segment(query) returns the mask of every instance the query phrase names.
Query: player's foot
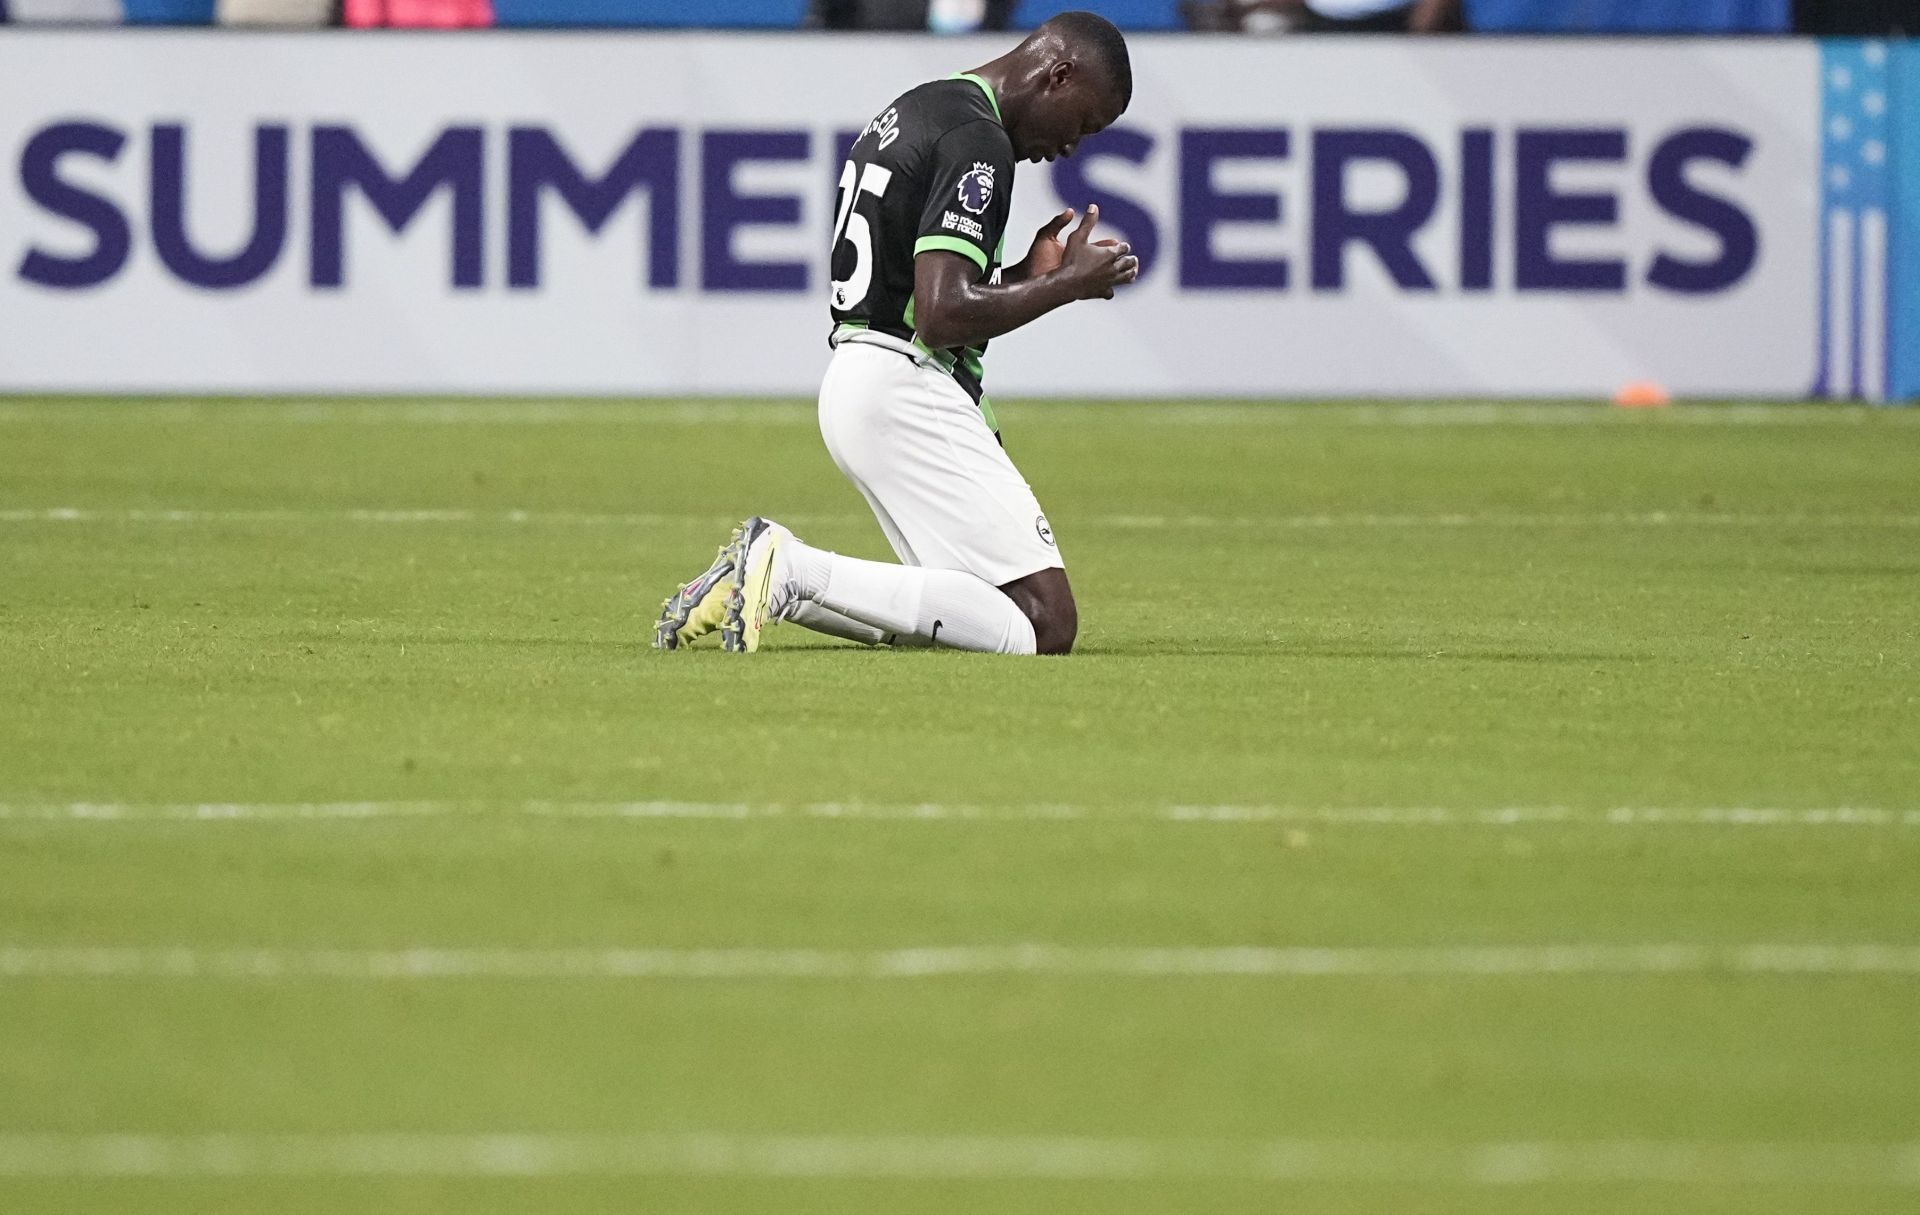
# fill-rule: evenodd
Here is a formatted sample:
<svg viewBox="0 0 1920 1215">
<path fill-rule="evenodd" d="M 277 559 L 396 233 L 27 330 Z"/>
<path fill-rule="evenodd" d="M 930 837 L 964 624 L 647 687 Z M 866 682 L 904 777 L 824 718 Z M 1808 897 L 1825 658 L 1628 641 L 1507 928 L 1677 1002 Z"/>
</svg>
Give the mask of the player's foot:
<svg viewBox="0 0 1920 1215">
<path fill-rule="evenodd" d="M 720 630 L 726 651 L 752 653 L 758 649 L 764 627 L 778 621 L 790 598 L 788 562 L 783 559 L 783 548 L 794 538 L 789 528 L 755 515 L 744 522 L 734 536 L 741 555 L 733 573 L 733 592 L 727 597 L 725 618 Z"/>
<path fill-rule="evenodd" d="M 721 547 L 713 564 L 696 578 L 684 584 L 664 601 L 653 641 L 654 649 L 674 650 L 720 628 L 726 618 L 726 603 L 734 588 L 736 565 L 744 550 L 736 530 L 733 540 Z"/>
</svg>

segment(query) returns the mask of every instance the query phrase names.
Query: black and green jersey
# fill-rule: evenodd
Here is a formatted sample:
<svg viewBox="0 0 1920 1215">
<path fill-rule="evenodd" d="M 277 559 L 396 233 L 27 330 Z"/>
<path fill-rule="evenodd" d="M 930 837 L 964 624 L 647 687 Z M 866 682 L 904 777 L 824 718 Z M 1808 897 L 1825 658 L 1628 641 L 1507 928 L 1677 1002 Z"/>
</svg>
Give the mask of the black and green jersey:
<svg viewBox="0 0 1920 1215">
<path fill-rule="evenodd" d="M 917 343 L 914 320 L 914 259 L 919 253 L 943 249 L 973 261 L 983 281 L 998 275 L 1014 173 L 1014 154 L 991 87 L 970 73 L 923 85 L 903 95 L 870 122 L 854 145 L 840 178 L 832 254 L 831 315 L 836 325 L 863 326 Z M 974 399 L 980 401 L 983 346 L 932 352 Z"/>
</svg>

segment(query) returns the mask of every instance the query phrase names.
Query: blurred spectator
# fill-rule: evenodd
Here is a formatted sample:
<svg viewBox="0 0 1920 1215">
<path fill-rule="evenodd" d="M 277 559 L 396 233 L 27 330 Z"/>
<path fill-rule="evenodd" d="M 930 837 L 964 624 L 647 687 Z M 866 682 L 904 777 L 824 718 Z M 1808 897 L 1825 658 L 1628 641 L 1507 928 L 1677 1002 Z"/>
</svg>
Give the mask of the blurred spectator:
<svg viewBox="0 0 1920 1215">
<path fill-rule="evenodd" d="M 1292 31 L 1363 33 L 1441 32 L 1460 28 L 1458 0 L 1200 0 L 1185 6 L 1189 26 L 1196 29 L 1272 33 Z"/>
<path fill-rule="evenodd" d="M 1004 30 L 1009 27 L 1013 0 L 812 0 L 806 22 L 810 27 L 840 30 L 857 30 L 967 32 L 978 30 Z"/>
<path fill-rule="evenodd" d="M 703 0 L 695 5 L 684 0 L 492 0 L 493 23 L 502 27 L 558 28 L 635 28 L 794 29 L 803 24 L 808 0 Z"/>
<path fill-rule="evenodd" d="M 937 33 L 965 33 L 986 30 L 1003 30 L 1007 28 L 1010 0 L 994 5 L 985 0 L 931 0 L 927 27 Z"/>
<path fill-rule="evenodd" d="M 179 25 L 211 25 L 214 18 L 214 0 L 122 0 L 123 18 L 127 24 Z"/>
<path fill-rule="evenodd" d="M 1796 0 L 1794 7 L 1795 29 L 1804 33 L 1823 35 L 1862 36 L 1893 34 L 1920 35 L 1920 0 Z"/>
<path fill-rule="evenodd" d="M 1174 30 L 1182 28 L 1177 0 L 1015 0 L 1011 25 L 1020 29 L 1036 28 L 1058 14 L 1073 10 L 1089 10 L 1105 18 L 1123 31 Z"/>
<path fill-rule="evenodd" d="M 1463 0 L 1467 27 L 1476 31 L 1512 33 L 1786 33 L 1791 27 L 1790 0 Z"/>
<path fill-rule="evenodd" d="M 1130 31 L 1175 28 L 1244 32 L 1437 32 L 1464 28 L 1493 33 L 1798 33 L 1825 36 L 1920 35 L 1920 0 L 708 0 L 698 5 L 679 0 L 0 0 L 0 22 L 76 24 L 207 24 L 308 27 L 337 23 L 355 27 L 456 28 L 501 25 L 547 27 L 708 27 L 811 28 L 956 33 L 1030 28 L 1068 8 L 1089 7 Z"/>
<path fill-rule="evenodd" d="M 315 27 L 329 25 L 334 17 L 335 0 L 216 0 L 216 21 L 223 25 L 281 27 Z"/>
<path fill-rule="evenodd" d="M 344 0 L 342 9 L 343 23 L 356 28 L 384 27 L 401 28 L 463 28 L 492 26 L 494 22 L 492 0 Z"/>
<path fill-rule="evenodd" d="M 1458 28 L 1458 0 L 1306 0 L 1285 0 L 1305 9 L 1304 30 L 1332 32 L 1437 32 Z"/>
<path fill-rule="evenodd" d="M 20 23 L 120 23 L 123 19 L 122 0 L 4 0 L 9 20 Z"/>
</svg>

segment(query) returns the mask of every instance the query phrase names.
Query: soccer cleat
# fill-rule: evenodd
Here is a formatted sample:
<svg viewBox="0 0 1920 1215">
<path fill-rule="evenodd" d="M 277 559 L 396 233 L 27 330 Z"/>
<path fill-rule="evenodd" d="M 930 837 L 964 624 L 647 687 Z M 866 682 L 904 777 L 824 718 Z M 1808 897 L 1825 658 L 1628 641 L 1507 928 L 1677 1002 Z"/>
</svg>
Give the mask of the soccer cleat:
<svg viewBox="0 0 1920 1215">
<path fill-rule="evenodd" d="M 740 534 L 737 530 L 732 540 L 721 548 L 713 564 L 699 576 L 680 587 L 664 601 L 653 641 L 654 649 L 675 650 L 721 627 L 726 617 L 727 600 L 733 589 L 736 564 L 745 547 L 738 543 Z"/>
<path fill-rule="evenodd" d="M 724 621 L 721 626 L 723 646 L 728 652 L 757 652 L 764 627 L 779 620 L 778 614 L 772 611 L 772 601 L 777 591 L 776 578 L 780 568 L 778 557 L 781 547 L 793 537 L 790 530 L 779 524 L 755 515 L 745 521 L 734 535 L 740 555 L 733 572 L 733 591 L 727 596 Z"/>
</svg>

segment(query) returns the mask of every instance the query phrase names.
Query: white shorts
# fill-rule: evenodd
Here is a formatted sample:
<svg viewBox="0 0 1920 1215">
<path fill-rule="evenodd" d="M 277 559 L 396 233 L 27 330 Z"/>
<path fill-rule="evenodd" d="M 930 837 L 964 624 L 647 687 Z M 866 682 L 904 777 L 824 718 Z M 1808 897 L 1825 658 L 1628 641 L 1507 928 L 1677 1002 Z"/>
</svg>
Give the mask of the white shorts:
<svg viewBox="0 0 1920 1215">
<path fill-rule="evenodd" d="M 984 421 L 978 406 L 948 373 L 902 353 L 914 348 L 895 339 L 864 335 L 837 345 L 819 394 L 819 424 L 830 456 L 867 500 L 896 555 L 907 565 L 966 571 L 998 587 L 1063 563 L 1050 527 L 1032 491 Z"/>
</svg>

